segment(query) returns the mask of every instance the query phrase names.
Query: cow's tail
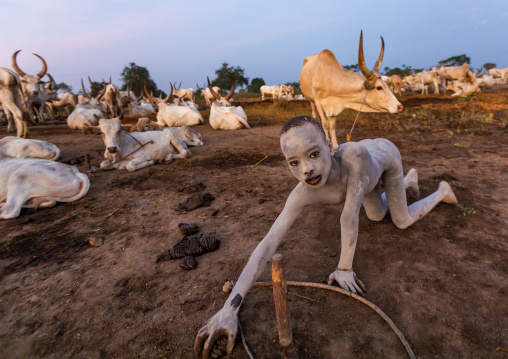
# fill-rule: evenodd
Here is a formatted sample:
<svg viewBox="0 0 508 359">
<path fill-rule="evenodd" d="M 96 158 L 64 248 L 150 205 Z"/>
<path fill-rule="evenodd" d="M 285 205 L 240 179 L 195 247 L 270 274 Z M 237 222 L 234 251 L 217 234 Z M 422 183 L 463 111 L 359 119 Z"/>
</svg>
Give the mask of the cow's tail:
<svg viewBox="0 0 508 359">
<path fill-rule="evenodd" d="M 71 197 L 55 199 L 59 202 L 72 202 L 80 199 L 85 196 L 88 191 L 90 186 L 90 182 L 88 176 L 80 172 L 76 173 L 76 175 L 80 180 L 80 190 L 77 195 Z"/>
</svg>

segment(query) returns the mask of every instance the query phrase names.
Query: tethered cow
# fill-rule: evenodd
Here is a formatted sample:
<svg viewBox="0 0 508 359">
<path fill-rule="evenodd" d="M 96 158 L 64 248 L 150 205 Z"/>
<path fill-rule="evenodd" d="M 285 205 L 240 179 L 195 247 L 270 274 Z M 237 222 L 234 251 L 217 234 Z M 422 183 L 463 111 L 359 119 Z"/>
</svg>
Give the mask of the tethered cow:
<svg viewBox="0 0 508 359">
<path fill-rule="evenodd" d="M 304 60 L 300 78 L 301 89 L 304 95 L 311 104 L 313 117 L 320 118 L 327 137 L 332 141 L 334 149 L 338 148 L 338 144 L 335 131 L 336 123 L 336 118 L 346 107 L 359 111 L 361 107 L 363 112 L 383 112 L 398 113 L 402 111 L 403 107 L 390 90 L 387 85 L 381 78 L 379 71 L 384 55 L 384 40 L 381 36 L 382 47 L 379 57 L 372 71 L 367 68 L 364 57 L 363 48 L 363 32 L 361 32 L 358 57 L 360 70 L 364 76 L 344 69 L 330 50 L 326 49 L 318 54 L 308 57 Z"/>
</svg>

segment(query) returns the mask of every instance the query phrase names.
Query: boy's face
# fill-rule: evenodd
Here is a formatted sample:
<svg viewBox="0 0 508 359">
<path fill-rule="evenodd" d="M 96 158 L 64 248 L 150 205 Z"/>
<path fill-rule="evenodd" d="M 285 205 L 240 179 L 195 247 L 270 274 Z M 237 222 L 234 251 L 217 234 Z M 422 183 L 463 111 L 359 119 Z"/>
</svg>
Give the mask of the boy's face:
<svg viewBox="0 0 508 359">
<path fill-rule="evenodd" d="M 331 167 L 331 157 L 332 151 L 328 142 L 316 126 L 309 124 L 293 128 L 281 136 L 280 141 L 282 150 L 285 156 L 291 171 L 298 180 L 309 187 L 318 188 L 322 186 L 326 183 Z"/>
</svg>

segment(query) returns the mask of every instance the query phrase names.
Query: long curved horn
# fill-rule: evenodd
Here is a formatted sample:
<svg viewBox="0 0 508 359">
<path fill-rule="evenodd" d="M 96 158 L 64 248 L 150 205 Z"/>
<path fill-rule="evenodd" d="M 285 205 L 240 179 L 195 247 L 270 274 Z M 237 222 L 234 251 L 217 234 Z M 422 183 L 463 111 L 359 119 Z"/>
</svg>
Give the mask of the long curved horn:
<svg viewBox="0 0 508 359">
<path fill-rule="evenodd" d="M 153 101 L 156 104 L 158 104 L 158 100 L 157 102 L 148 92 L 146 86 L 146 82 L 144 85 L 144 89 L 145 93 L 149 99 Z"/>
<path fill-rule="evenodd" d="M 33 55 L 37 56 L 41 61 L 42 63 L 42 67 L 41 71 L 36 75 L 40 77 L 38 78 L 42 78 L 47 72 L 47 64 L 45 60 L 40 56 L 39 55 L 34 53 Z"/>
<path fill-rule="evenodd" d="M 176 90 L 180 90 L 182 83 L 181 81 L 178 88 L 175 87 Z M 175 84 L 176 84 L 176 83 L 175 82 Z"/>
<path fill-rule="evenodd" d="M 89 76 L 88 77 L 89 81 L 91 86 L 95 86 L 94 85 Z"/>
<path fill-rule="evenodd" d="M 25 77 L 26 75 L 26 73 L 24 72 L 18 67 L 16 57 L 17 59 L 17 54 L 22 50 L 17 50 L 12 56 L 11 60 L 11 64 L 13 68 L 21 77 Z"/>
<path fill-rule="evenodd" d="M 83 95 L 88 97 L 89 95 L 86 90 L 84 86 L 83 80 L 81 78 L 81 80 Z"/>
<path fill-rule="evenodd" d="M 235 88 L 235 84 L 233 80 L 232 86 L 229 93 L 228 94 L 225 98 L 226 101 L 230 101 L 228 100 L 233 96 Z"/>
<path fill-rule="evenodd" d="M 374 80 L 375 76 L 368 68 L 365 63 L 365 61 L 363 49 L 363 30 L 361 30 L 361 33 L 359 46 L 358 61 L 359 67 L 363 75 L 370 81 Z"/>
<path fill-rule="evenodd" d="M 106 86 L 107 86 L 105 83 L 103 90 L 101 91 L 99 91 L 98 96 L 96 98 L 97 101 L 100 101 L 106 92 Z"/>
<path fill-rule="evenodd" d="M 200 88 L 198 82 L 196 85 L 198 90 L 202 90 L 204 88 Z"/>
<path fill-rule="evenodd" d="M 384 55 L 384 49 L 385 45 L 383 37 L 381 35 L 382 45 L 382 46 L 380 54 L 377 61 L 376 62 L 373 69 L 373 72 L 378 73 L 382 63 Z"/>
<path fill-rule="evenodd" d="M 109 84 L 111 84 L 112 80 L 111 82 L 112 79 L 110 75 Z"/>
<path fill-rule="evenodd" d="M 208 76 L 207 75 L 208 87 L 212 95 L 218 100 L 220 100 L 220 95 L 217 94 L 214 90 L 211 84 L 210 83 Z"/>
<path fill-rule="evenodd" d="M 50 81 L 49 85 L 49 89 L 52 91 L 54 90 L 55 82 L 52 76 L 48 73 L 47 74 L 48 78 L 49 76 Z"/>
<path fill-rule="evenodd" d="M 171 90 L 167 97 L 163 100 L 161 101 L 164 103 L 165 103 L 172 97 L 173 93 L 173 86 L 170 82 L 171 88 Z"/>
<path fill-rule="evenodd" d="M 478 76 L 482 71 L 482 68 L 480 68 L 482 67 L 478 68 L 476 74 L 474 75 Z"/>
</svg>

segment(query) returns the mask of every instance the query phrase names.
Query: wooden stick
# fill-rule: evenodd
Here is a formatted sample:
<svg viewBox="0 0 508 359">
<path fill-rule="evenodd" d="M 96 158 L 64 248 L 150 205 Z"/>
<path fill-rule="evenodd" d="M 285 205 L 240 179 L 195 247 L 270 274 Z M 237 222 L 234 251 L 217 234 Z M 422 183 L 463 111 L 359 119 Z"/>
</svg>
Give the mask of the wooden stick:
<svg viewBox="0 0 508 359">
<path fill-rule="evenodd" d="M 268 155 L 266 155 L 266 156 L 255 164 L 250 167 L 252 168 L 256 166 L 266 159 L 267 157 L 268 159 Z"/>
<path fill-rule="evenodd" d="M 292 332 L 290 320 L 290 312 L 287 303 L 287 287 L 282 255 L 276 253 L 272 258 L 272 272 L 273 290 L 279 337 L 280 344 L 285 348 L 292 343 Z"/>
</svg>

